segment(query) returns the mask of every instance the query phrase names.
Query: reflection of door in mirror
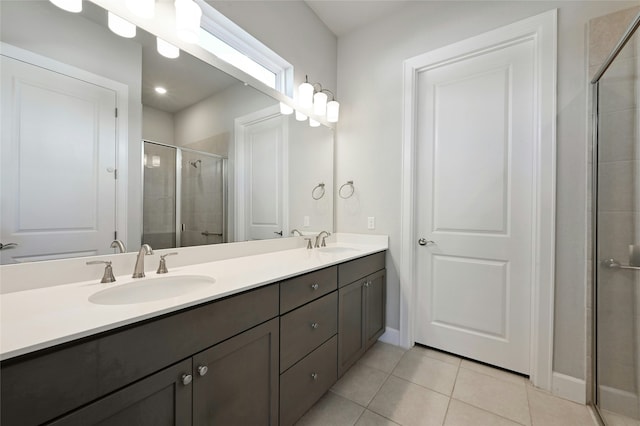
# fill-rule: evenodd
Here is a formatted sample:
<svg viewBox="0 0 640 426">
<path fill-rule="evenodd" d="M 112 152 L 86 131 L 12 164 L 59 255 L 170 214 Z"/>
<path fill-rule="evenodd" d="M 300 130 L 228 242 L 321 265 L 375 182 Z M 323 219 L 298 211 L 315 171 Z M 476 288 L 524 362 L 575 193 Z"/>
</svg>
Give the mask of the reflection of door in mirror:
<svg viewBox="0 0 640 426">
<path fill-rule="evenodd" d="M 144 141 L 143 233 L 142 242 L 150 245 L 155 249 L 191 246 L 227 242 L 226 233 L 226 206 L 227 190 L 226 159 L 216 155 Z"/>
<path fill-rule="evenodd" d="M 1 159 L 2 200 L 0 242 L 19 245 L 0 251 L 0 264 L 112 253 L 110 245 L 115 236 L 116 224 L 115 199 L 116 193 L 116 93 L 112 90 L 51 70 L 2 56 L 2 124 Z"/>
<path fill-rule="evenodd" d="M 286 117 L 281 116 L 276 108 L 267 108 L 247 116 L 236 119 L 236 162 L 239 175 L 236 176 L 238 191 L 237 202 L 237 239 L 242 240 L 254 240 L 288 236 L 288 194 L 286 190 L 288 182 L 288 122 Z"/>
</svg>

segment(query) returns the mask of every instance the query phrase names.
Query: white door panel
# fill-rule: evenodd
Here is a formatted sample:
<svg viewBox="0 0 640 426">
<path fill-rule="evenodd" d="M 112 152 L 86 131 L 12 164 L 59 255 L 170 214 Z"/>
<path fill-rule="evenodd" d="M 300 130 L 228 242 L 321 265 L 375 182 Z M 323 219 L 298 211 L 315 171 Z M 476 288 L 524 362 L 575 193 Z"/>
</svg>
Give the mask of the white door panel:
<svg viewBox="0 0 640 426">
<path fill-rule="evenodd" d="M 245 144 L 246 160 L 245 164 L 247 188 L 246 195 L 246 238 L 251 240 L 258 239 L 271 239 L 283 234 L 284 225 L 283 221 L 284 201 L 283 170 L 284 128 L 283 117 L 279 115 L 249 125 L 245 130 Z"/>
<path fill-rule="evenodd" d="M 529 370 L 532 239 L 533 165 L 535 88 L 534 83 L 534 42 L 529 40 L 428 67 L 418 74 L 417 134 L 418 182 L 417 228 L 420 236 L 436 242 L 427 246 L 418 246 L 418 278 L 416 324 L 416 342 L 527 374 Z"/>
<path fill-rule="evenodd" d="M 114 91 L 33 65 L 2 56 L 2 141 L 1 146 L 2 168 L 2 217 L 0 238 L 3 243 L 13 242 L 18 243 L 17 247 L 0 251 L 3 263 L 9 263 L 111 253 L 110 244 L 116 228 L 115 219 L 116 117 L 115 119 L 116 95 Z"/>
</svg>

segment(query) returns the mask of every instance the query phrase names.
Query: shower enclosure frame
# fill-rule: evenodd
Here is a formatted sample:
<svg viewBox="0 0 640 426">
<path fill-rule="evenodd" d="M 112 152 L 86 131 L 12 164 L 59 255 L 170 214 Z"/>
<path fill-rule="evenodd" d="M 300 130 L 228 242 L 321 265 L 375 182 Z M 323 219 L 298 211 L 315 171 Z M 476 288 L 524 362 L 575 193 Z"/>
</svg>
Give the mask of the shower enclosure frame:
<svg viewBox="0 0 640 426">
<path fill-rule="evenodd" d="M 593 407 L 596 418 L 601 425 L 605 426 L 598 402 L 598 335 L 597 331 L 598 319 L 598 268 L 600 264 L 598 257 L 598 198 L 599 146 L 598 135 L 599 113 L 598 109 L 599 101 L 599 81 L 640 26 L 640 13 L 638 13 L 633 20 L 590 82 L 591 88 L 591 137 L 592 161 L 591 192 L 592 196 L 591 205 L 592 212 L 591 223 L 591 239 L 592 243 L 591 252 L 592 265 L 591 276 L 592 283 L 591 294 L 592 301 L 591 308 L 592 313 L 591 326 L 591 365 L 587 367 L 591 369 L 591 382 L 589 388 L 590 394 L 587 399 L 588 403 Z"/>
<path fill-rule="evenodd" d="M 182 247 L 181 234 L 182 233 L 181 210 L 179 207 L 182 195 L 182 152 L 184 151 L 208 157 L 216 158 L 222 160 L 222 186 L 223 190 L 222 199 L 223 204 L 222 209 L 222 239 L 221 243 L 228 243 L 228 227 L 228 158 L 220 155 L 155 141 L 143 139 L 141 146 L 141 158 L 144 158 L 145 143 L 149 143 L 168 148 L 176 149 L 175 168 L 176 178 L 175 201 L 175 219 L 176 247 Z M 144 221 L 144 186 L 145 168 L 144 163 L 141 163 L 142 170 L 141 189 L 141 202 L 142 206 L 141 211 L 141 220 Z M 144 223 L 141 227 L 140 241 L 144 239 Z"/>
</svg>

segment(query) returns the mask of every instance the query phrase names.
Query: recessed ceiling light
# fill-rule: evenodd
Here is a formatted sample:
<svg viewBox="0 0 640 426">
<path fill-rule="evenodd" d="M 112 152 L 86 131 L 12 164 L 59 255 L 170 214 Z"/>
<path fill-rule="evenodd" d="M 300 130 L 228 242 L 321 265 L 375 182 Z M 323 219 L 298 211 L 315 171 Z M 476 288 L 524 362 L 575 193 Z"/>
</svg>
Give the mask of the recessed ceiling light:
<svg viewBox="0 0 640 426">
<path fill-rule="evenodd" d="M 163 87 L 157 86 L 159 87 L 155 87 L 155 91 L 159 94 L 166 94 L 167 92 L 167 90 Z"/>
</svg>

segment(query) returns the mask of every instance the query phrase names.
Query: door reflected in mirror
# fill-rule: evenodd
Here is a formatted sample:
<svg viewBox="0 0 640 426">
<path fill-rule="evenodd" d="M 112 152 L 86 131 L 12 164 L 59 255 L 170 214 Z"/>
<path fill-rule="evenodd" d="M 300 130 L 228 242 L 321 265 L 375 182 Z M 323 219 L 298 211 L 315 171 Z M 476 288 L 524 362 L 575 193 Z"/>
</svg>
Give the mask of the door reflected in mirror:
<svg viewBox="0 0 640 426">
<path fill-rule="evenodd" d="M 333 230 L 333 131 L 326 127 L 312 128 L 288 116 L 270 117 L 281 124 L 277 133 L 281 146 L 278 159 L 268 146 L 274 147 L 274 141 L 256 131 L 259 126 L 248 119 L 280 104 L 275 99 L 183 51 L 175 60 L 157 54 L 155 36 L 139 29 L 134 39 L 123 39 L 106 28 L 106 10 L 86 1 L 81 14 L 67 13 L 48 2 L 0 1 L 0 40 L 2 44 L 2 169 L 0 243 L 17 242 L 16 246 L 0 251 L 1 264 L 115 253 L 110 246 L 114 237 L 123 240 L 128 250 L 137 252 L 143 239 L 158 247 L 205 244 L 262 238 L 288 237 L 293 227 L 306 231 Z M 84 107 L 103 114 L 115 130 L 110 132 L 110 141 L 104 145 L 97 129 L 107 129 L 106 125 L 81 119 L 84 113 L 70 101 L 60 102 L 60 95 L 72 99 L 75 93 L 52 81 L 54 75 L 102 89 L 115 98 L 115 105 Z M 26 72 L 5 73 L 5 61 L 16 61 L 45 71 L 47 84 L 54 86 L 34 94 L 35 85 Z M 149 151 L 145 168 L 141 140 L 156 142 L 154 152 Z M 327 193 L 319 200 L 313 200 L 312 190 L 322 181 Z M 178 166 L 160 177 L 154 175 L 171 161 Z M 206 182 L 209 174 L 226 173 L 217 183 Z M 199 208 L 213 204 L 217 207 L 205 218 Z M 162 213 L 162 220 L 143 210 L 143 206 Z M 162 96 L 154 91 L 155 86 L 163 86 L 168 92 Z M 52 234 L 46 244 L 36 239 L 46 233 Z M 13 106 L 29 104 L 28 115 Z M 193 188 L 184 189 L 175 182 L 191 182 Z M 237 153 L 237 143 L 252 147 Z M 267 161 L 278 166 L 277 170 L 267 168 Z M 269 231 L 254 233 L 250 228 L 260 229 Z M 164 151 L 173 149 L 174 159 Z M 265 189 L 265 183 L 271 184 L 274 189 Z M 275 216 L 281 217 L 274 227 Z"/>
</svg>

